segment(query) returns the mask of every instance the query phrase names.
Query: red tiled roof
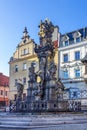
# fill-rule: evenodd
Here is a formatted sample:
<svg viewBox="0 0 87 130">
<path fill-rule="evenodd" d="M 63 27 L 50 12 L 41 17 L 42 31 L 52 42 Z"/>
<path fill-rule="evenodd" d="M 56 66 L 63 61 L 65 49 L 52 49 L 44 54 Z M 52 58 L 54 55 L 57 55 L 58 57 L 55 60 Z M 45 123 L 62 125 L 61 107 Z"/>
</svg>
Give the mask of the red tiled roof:
<svg viewBox="0 0 87 130">
<path fill-rule="evenodd" d="M 5 75 L 2 74 L 4 73 L 0 73 L 0 86 L 9 86 L 9 77 Z"/>
</svg>

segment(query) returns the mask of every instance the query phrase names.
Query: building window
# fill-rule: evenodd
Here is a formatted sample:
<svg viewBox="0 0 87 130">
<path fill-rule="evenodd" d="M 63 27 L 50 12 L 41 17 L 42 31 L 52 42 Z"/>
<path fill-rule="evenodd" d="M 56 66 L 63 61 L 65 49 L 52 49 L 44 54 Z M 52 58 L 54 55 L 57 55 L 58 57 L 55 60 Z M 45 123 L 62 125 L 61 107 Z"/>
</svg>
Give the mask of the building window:
<svg viewBox="0 0 87 130">
<path fill-rule="evenodd" d="M 77 37 L 76 39 L 76 43 L 80 42 L 80 37 Z"/>
<path fill-rule="evenodd" d="M 28 49 L 28 54 L 29 52 L 29 47 Z"/>
<path fill-rule="evenodd" d="M 18 65 L 15 65 L 15 72 L 18 72 Z"/>
<path fill-rule="evenodd" d="M 68 40 L 66 41 L 65 42 L 65 46 L 68 46 L 69 42 Z"/>
<path fill-rule="evenodd" d="M 64 79 L 68 79 L 68 71 L 63 71 L 63 77 Z"/>
<path fill-rule="evenodd" d="M 26 77 L 24 77 L 23 80 L 23 84 L 26 84 Z"/>
<path fill-rule="evenodd" d="M 36 61 L 34 61 L 31 63 L 33 66 L 34 67 L 36 67 Z"/>
<path fill-rule="evenodd" d="M 23 65 L 23 70 L 26 70 L 27 68 L 27 64 L 25 62 Z"/>
<path fill-rule="evenodd" d="M 16 102 L 17 98 L 17 94 L 14 95 L 14 99 Z"/>
<path fill-rule="evenodd" d="M 5 91 L 5 96 L 7 96 L 7 91 Z"/>
<path fill-rule="evenodd" d="M 15 87 L 17 84 L 17 79 L 15 79 Z"/>
<path fill-rule="evenodd" d="M 75 54 L 75 60 L 80 60 L 80 51 L 76 51 Z"/>
<path fill-rule="evenodd" d="M 80 77 L 80 70 L 75 70 L 75 76 L 76 78 Z"/>
<path fill-rule="evenodd" d="M 28 54 L 28 49 L 24 49 L 24 50 L 23 54 L 26 55 L 24 54 Z"/>
<path fill-rule="evenodd" d="M 24 54 L 27 54 L 27 49 L 24 49 Z"/>
<path fill-rule="evenodd" d="M 76 98 L 77 96 L 77 92 L 75 90 L 73 93 L 73 97 Z"/>
<path fill-rule="evenodd" d="M 63 59 L 64 62 L 68 62 L 68 54 L 64 54 Z"/>
<path fill-rule="evenodd" d="M 26 43 L 26 39 L 24 39 L 23 42 Z"/>
<path fill-rule="evenodd" d="M 1 95 L 3 95 L 3 90 L 1 90 Z"/>
</svg>

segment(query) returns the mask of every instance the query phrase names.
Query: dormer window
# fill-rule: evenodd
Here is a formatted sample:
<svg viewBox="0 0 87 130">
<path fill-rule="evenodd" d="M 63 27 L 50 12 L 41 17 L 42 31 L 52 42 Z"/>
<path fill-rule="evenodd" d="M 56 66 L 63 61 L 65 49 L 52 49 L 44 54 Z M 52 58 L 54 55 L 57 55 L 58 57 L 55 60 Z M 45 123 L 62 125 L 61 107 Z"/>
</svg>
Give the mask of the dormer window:
<svg viewBox="0 0 87 130">
<path fill-rule="evenodd" d="M 69 44 L 69 39 L 68 35 L 64 35 L 62 38 L 63 47 L 64 46 L 68 46 Z"/>
<path fill-rule="evenodd" d="M 80 42 L 81 40 L 81 38 L 79 37 L 76 38 L 76 43 Z"/>
<path fill-rule="evenodd" d="M 69 45 L 69 41 L 67 39 L 65 42 L 65 46 L 68 46 Z"/>
<path fill-rule="evenodd" d="M 81 33 L 79 31 L 75 31 L 77 32 L 74 32 L 73 36 L 74 40 L 75 43 L 79 43 L 81 40 Z"/>
</svg>

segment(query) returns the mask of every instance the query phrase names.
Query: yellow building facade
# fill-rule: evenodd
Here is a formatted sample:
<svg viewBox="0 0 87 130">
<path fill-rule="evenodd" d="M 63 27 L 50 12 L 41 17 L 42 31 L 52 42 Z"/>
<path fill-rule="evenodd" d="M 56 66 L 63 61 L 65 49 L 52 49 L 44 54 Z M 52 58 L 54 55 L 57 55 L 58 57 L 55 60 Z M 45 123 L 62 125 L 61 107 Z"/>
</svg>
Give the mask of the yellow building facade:
<svg viewBox="0 0 87 130">
<path fill-rule="evenodd" d="M 9 85 L 10 93 L 9 91 L 10 95 L 10 100 L 16 100 L 17 96 L 17 89 L 16 84 L 19 79 L 20 79 L 24 86 L 23 96 L 23 100 L 26 97 L 27 93 L 28 84 L 29 76 L 28 78 L 29 72 L 28 70 L 31 65 L 32 62 L 35 68 L 35 71 L 38 71 L 39 67 L 39 63 L 38 58 L 34 51 L 35 44 L 34 40 L 29 37 L 26 26 L 23 33 L 22 41 L 18 44 L 18 45 L 15 52 L 14 52 L 12 57 L 10 58 L 9 65 L 9 69 L 10 75 L 9 73 L 10 81 Z M 52 40 L 54 44 L 55 48 L 55 55 L 54 59 L 55 63 L 57 66 L 57 79 L 58 77 L 58 44 L 59 38 L 58 27 L 55 27 L 54 30 L 53 37 L 52 35 Z"/>
</svg>

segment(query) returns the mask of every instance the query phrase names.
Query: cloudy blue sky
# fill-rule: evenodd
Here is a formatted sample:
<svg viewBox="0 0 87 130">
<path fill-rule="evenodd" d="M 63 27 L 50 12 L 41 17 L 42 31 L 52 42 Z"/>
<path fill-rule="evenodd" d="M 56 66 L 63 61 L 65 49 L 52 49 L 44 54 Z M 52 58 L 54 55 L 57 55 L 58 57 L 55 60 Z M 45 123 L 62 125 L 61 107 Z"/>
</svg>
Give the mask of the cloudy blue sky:
<svg viewBox="0 0 87 130">
<path fill-rule="evenodd" d="M 54 25 L 58 25 L 60 29 L 60 32 L 63 33 L 69 32 L 87 26 L 87 0 L 0 0 L 0 63 L 0 72 L 4 73 L 5 75 L 9 75 L 9 67 L 8 62 L 10 58 L 15 50 L 17 45 L 21 40 L 21 39 L 25 25 L 27 27 L 30 37 L 36 41 L 37 44 L 39 42 L 38 33 L 39 29 L 38 28 L 38 24 L 39 24 L 41 19 L 44 20 L 45 18 L 49 18 L 53 23 Z"/>
</svg>

